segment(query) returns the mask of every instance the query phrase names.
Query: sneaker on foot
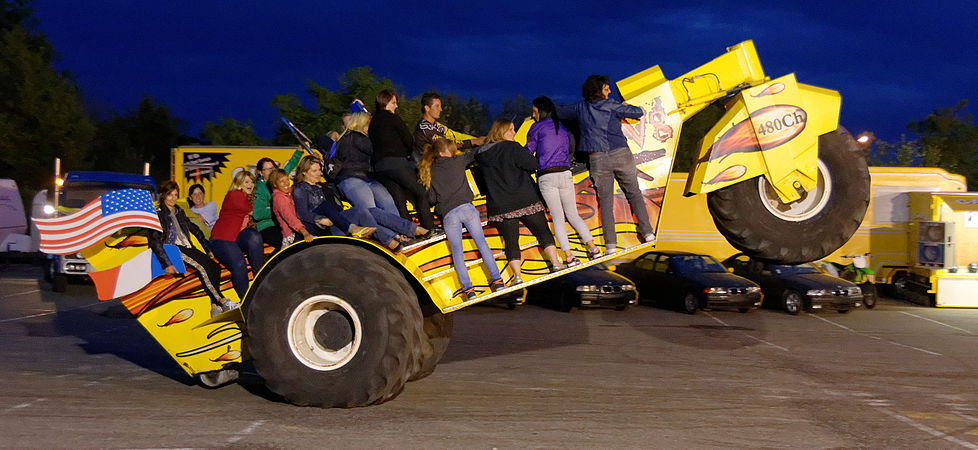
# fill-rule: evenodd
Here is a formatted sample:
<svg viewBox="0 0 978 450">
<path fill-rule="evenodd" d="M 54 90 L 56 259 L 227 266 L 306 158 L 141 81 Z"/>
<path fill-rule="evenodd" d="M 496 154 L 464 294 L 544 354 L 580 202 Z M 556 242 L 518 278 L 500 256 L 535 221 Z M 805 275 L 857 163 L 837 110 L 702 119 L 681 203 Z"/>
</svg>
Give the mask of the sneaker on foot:
<svg viewBox="0 0 978 450">
<path fill-rule="evenodd" d="M 578 265 L 582 263 L 573 255 L 568 255 L 568 256 L 565 260 L 565 266 L 569 267 L 573 267 Z"/>
<path fill-rule="evenodd" d="M 643 238 L 645 243 L 655 241 L 656 237 L 654 233 L 647 233 Z"/>
<path fill-rule="evenodd" d="M 609 247 L 604 251 L 603 255 L 606 256 L 614 254 L 620 252 L 621 250 L 615 247 Z"/>
<path fill-rule="evenodd" d="M 598 258 L 602 256 L 602 253 L 600 249 L 596 246 L 591 248 L 588 251 L 588 258 L 592 260 Z"/>
<path fill-rule="evenodd" d="M 518 278 L 512 278 L 509 283 L 508 286 L 512 287 L 523 283 L 523 281 L 522 279 L 517 277 Z"/>
<path fill-rule="evenodd" d="M 475 289 L 473 288 L 469 288 L 464 290 L 463 289 L 463 294 L 470 300 L 474 300 L 477 296 L 478 295 Z"/>
<path fill-rule="evenodd" d="M 490 284 L 490 290 L 493 292 L 504 289 L 506 287 L 505 286 L 504 282 L 500 279 L 495 279 L 497 280 L 492 280 Z"/>
</svg>

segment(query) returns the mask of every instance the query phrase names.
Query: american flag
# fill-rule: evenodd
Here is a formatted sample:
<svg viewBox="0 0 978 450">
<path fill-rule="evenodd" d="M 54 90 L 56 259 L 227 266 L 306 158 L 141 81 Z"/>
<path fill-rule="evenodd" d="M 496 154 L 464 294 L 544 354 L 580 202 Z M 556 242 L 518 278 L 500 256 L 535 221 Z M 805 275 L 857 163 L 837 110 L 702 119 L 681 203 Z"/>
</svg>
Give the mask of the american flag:
<svg viewBox="0 0 978 450">
<path fill-rule="evenodd" d="M 140 189 L 123 189 L 104 194 L 76 212 L 66 216 L 50 219 L 33 219 L 41 235 L 40 250 L 45 253 L 64 255 L 74 253 L 97 244 L 120 229 L 127 227 L 143 227 L 163 231 L 154 208 L 150 192 Z"/>
</svg>

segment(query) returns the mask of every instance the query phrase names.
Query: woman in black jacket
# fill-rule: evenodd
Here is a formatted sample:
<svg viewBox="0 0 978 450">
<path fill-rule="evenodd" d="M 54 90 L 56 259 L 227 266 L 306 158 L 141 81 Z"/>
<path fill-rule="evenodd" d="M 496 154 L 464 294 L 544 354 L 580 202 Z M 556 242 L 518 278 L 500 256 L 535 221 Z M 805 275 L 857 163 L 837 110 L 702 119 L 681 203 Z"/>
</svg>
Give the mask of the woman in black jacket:
<svg viewBox="0 0 978 450">
<path fill-rule="evenodd" d="M 391 196 L 400 216 L 406 219 L 410 219 L 406 205 L 408 196 L 416 210 L 418 220 L 424 228 L 433 229 L 434 223 L 433 216 L 426 191 L 418 181 L 418 175 L 415 162 L 410 159 L 413 146 L 413 138 L 405 123 L 395 112 L 398 107 L 398 98 L 393 91 L 386 89 L 377 94 L 375 113 L 371 120 L 368 133 L 373 149 L 372 159 L 375 179 L 387 189 Z"/>
<path fill-rule="evenodd" d="M 494 122 L 487 139 L 488 143 L 479 149 L 476 159 L 486 184 L 487 208 L 488 220 L 495 223 L 504 241 L 505 251 L 509 266 L 514 276 L 509 285 L 521 284 L 520 268 L 522 263 L 519 239 L 519 223 L 523 223 L 537 239 L 540 247 L 550 262 L 552 271 L 558 271 L 565 267 L 558 258 L 553 235 L 550 230 L 544 213 L 545 209 L 538 191 L 530 175 L 537 170 L 537 160 L 528 150 L 514 140 L 515 130 L 513 122 L 501 119 Z"/>
<path fill-rule="evenodd" d="M 175 181 L 169 180 L 159 185 L 160 204 L 157 211 L 161 226 L 163 231 L 150 230 L 148 237 L 148 245 L 168 275 L 173 275 L 177 272 L 164 250 L 163 244 L 175 245 L 180 253 L 181 259 L 188 268 L 194 268 L 205 292 L 209 296 L 212 303 L 211 316 L 236 308 L 241 305 L 224 297 L 220 290 L 220 275 L 221 269 L 217 262 L 207 255 L 211 253 L 208 240 L 199 228 L 189 220 L 181 208 L 175 205 L 179 196 L 179 188 Z M 191 241 L 192 234 L 208 254 L 206 254 L 194 247 Z"/>
</svg>

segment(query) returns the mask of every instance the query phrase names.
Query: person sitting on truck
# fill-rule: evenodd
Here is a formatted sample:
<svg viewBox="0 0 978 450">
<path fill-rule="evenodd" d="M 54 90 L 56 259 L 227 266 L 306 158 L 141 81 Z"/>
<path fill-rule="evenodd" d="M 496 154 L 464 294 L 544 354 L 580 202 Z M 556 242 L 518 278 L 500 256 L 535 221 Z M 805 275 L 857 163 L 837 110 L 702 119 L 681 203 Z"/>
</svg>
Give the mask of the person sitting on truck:
<svg viewBox="0 0 978 450">
<path fill-rule="evenodd" d="M 257 177 L 252 216 L 256 223 L 256 228 L 261 235 L 264 243 L 274 248 L 272 253 L 277 252 L 281 247 L 283 231 L 273 218 L 272 203 L 272 194 L 274 190 L 274 186 L 267 184 L 270 176 L 274 171 L 279 170 L 278 165 L 275 161 L 267 157 L 262 157 L 256 164 Z M 288 173 L 295 169 L 304 153 L 302 150 L 296 150 L 283 168 Z"/>
<path fill-rule="evenodd" d="M 388 237 L 393 240 L 397 238 L 397 234 L 410 237 L 422 236 L 426 238 L 431 237 L 428 229 L 401 217 L 390 194 L 382 184 L 373 179 L 371 160 L 373 149 L 370 139 L 367 135 L 371 116 L 366 113 L 354 113 L 349 122 L 348 127 L 337 142 L 336 157 L 340 162 L 342 167 L 337 176 L 337 186 L 344 197 L 350 201 L 354 209 L 360 209 L 369 212 L 380 226 L 377 234 L 383 243 Z M 389 241 L 387 245 L 393 248 Z"/>
<path fill-rule="evenodd" d="M 279 247 L 284 248 L 293 243 L 297 233 L 301 235 L 305 242 L 311 242 L 315 237 L 307 231 L 305 227 L 296 215 L 295 204 L 291 195 L 292 187 L 286 171 L 282 169 L 276 169 L 268 176 L 268 185 L 273 187 L 272 200 L 272 210 L 281 226 L 281 239 Z"/>
<path fill-rule="evenodd" d="M 297 168 L 292 191 L 296 215 L 308 232 L 315 236 L 338 235 L 348 234 L 354 237 L 370 237 L 377 229 L 373 217 L 365 211 L 341 210 L 343 205 L 334 197 L 327 199 L 323 187 L 319 184 L 322 177 L 322 162 L 316 156 L 306 155 L 300 161 Z"/>
<path fill-rule="evenodd" d="M 413 161 L 419 161 L 426 146 L 432 144 L 434 140 L 443 138 L 448 139 L 455 143 L 458 149 L 468 149 L 485 143 L 486 137 L 475 137 L 454 131 L 438 122 L 442 111 L 442 103 L 439 94 L 432 92 L 427 92 L 422 95 L 421 99 L 422 117 L 417 124 L 413 134 L 414 146 L 412 154 Z"/>
<path fill-rule="evenodd" d="M 405 219 L 410 219 L 406 205 L 408 196 L 414 206 L 421 226 L 430 230 L 434 228 L 434 221 L 427 193 L 418 181 L 417 167 L 411 159 L 411 153 L 413 146 L 413 138 L 405 123 L 395 112 L 398 107 L 398 97 L 391 89 L 385 89 L 376 95 L 375 106 L 375 113 L 371 120 L 368 131 L 373 150 L 371 159 L 376 179 L 387 189 L 391 196 L 400 216 Z"/>
<path fill-rule="evenodd" d="M 466 176 L 466 167 L 475 160 L 475 154 L 471 152 L 457 154 L 457 147 L 448 140 L 437 140 L 426 149 L 419 164 L 419 180 L 423 186 L 434 194 L 436 210 L 441 218 L 450 247 L 453 265 L 462 287 L 462 292 L 469 299 L 474 299 L 477 295 L 469 276 L 465 261 L 463 249 L 463 227 L 468 231 L 474 242 L 490 275 L 490 288 L 493 292 L 504 287 L 494 256 L 484 236 L 480 214 L 472 203 L 474 196 Z"/>
<path fill-rule="evenodd" d="M 260 234 L 252 223 L 253 204 L 251 198 L 255 189 L 255 177 L 250 171 L 242 170 L 233 177 L 231 188 L 223 201 L 220 214 L 211 234 L 211 245 L 218 261 L 230 271 L 234 290 L 242 300 L 249 285 L 248 270 L 245 260 L 246 255 L 253 276 L 257 276 L 265 260 L 263 242 Z"/>
<path fill-rule="evenodd" d="M 536 155 L 538 161 L 537 178 L 539 189 L 551 214 L 555 236 L 565 256 L 565 264 L 571 267 L 580 263 L 572 253 L 564 219 L 571 224 L 587 247 L 589 258 L 599 257 L 601 252 L 595 244 L 589 227 L 578 214 L 574 183 L 571 172 L 570 138 L 567 129 L 559 123 L 555 104 L 547 96 L 540 96 L 533 100 L 532 105 L 533 123 L 528 132 L 526 148 Z"/>
<path fill-rule="evenodd" d="M 621 130 L 621 118 L 639 119 L 645 114 L 641 107 L 624 104 L 610 98 L 610 78 L 605 75 L 590 75 L 582 85 L 583 101 L 560 106 L 557 111 L 560 118 L 578 120 L 581 132 L 579 150 L 589 152 L 590 172 L 598 199 L 605 246 L 605 255 L 617 252 L 616 223 L 614 215 L 614 183 L 616 179 L 636 218 L 639 231 L 645 242 L 653 241 L 655 237 L 638 180 L 634 157 Z"/>
<path fill-rule="evenodd" d="M 192 185 L 188 190 L 188 196 L 187 198 L 190 211 L 196 214 L 200 217 L 202 222 L 206 227 L 207 231 L 205 235 L 209 233 L 216 221 L 218 216 L 217 204 L 212 201 L 209 202 L 205 201 L 205 196 L 204 187 L 198 183 Z"/>
<path fill-rule="evenodd" d="M 179 194 L 179 188 L 176 182 L 168 180 L 160 184 L 158 191 L 161 200 L 157 210 L 162 232 L 148 229 L 148 245 L 168 275 L 173 275 L 178 272 L 169 259 L 163 247 L 164 244 L 175 245 L 179 251 L 184 264 L 195 269 L 195 273 L 212 304 L 211 315 L 215 316 L 221 313 L 238 307 L 240 304 L 224 297 L 220 289 L 220 266 L 208 255 L 212 253 L 208 241 L 199 228 L 189 220 L 183 210 L 176 205 Z M 190 236 L 193 236 L 208 254 L 201 251 L 193 246 Z"/>
<path fill-rule="evenodd" d="M 528 150 L 513 140 L 516 134 L 513 122 L 505 119 L 499 119 L 494 122 L 487 139 L 488 143 L 479 149 L 475 158 L 486 184 L 487 208 L 488 220 L 495 223 L 503 239 L 508 264 L 513 273 L 510 285 L 522 283 L 520 271 L 522 262 L 519 240 L 519 222 L 523 223 L 537 239 L 540 247 L 550 262 L 552 271 L 558 271 L 566 267 L 558 259 L 553 237 L 544 214 L 545 209 L 531 175 L 538 167 L 536 159 Z"/>
</svg>

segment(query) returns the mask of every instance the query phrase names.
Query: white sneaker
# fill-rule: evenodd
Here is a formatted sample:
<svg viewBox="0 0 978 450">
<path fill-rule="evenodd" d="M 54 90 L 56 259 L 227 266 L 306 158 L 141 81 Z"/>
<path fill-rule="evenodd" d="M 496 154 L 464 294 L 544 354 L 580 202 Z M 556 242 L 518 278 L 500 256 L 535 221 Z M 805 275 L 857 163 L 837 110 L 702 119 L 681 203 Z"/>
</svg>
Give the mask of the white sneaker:
<svg viewBox="0 0 978 450">
<path fill-rule="evenodd" d="M 615 247 L 608 247 L 604 252 L 603 256 L 606 256 L 614 254 L 620 252 L 621 250 Z"/>
<path fill-rule="evenodd" d="M 655 241 L 656 237 L 654 233 L 650 233 L 646 235 L 643 237 L 645 243 L 651 242 Z"/>
<path fill-rule="evenodd" d="M 221 305 L 224 309 L 225 311 L 229 311 L 240 307 L 240 303 L 238 302 L 233 301 L 229 299 L 225 299 L 221 301 Z"/>
</svg>

